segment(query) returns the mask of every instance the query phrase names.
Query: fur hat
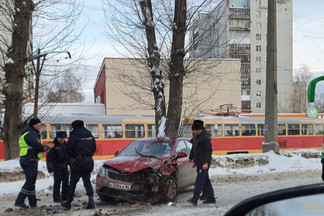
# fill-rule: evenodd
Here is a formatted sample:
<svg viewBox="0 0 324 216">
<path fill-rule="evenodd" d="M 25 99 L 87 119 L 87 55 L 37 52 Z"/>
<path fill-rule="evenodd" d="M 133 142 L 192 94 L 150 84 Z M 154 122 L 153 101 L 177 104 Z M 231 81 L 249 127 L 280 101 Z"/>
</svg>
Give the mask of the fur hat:
<svg viewBox="0 0 324 216">
<path fill-rule="evenodd" d="M 83 128 L 84 126 L 84 122 L 81 120 L 76 120 L 74 121 L 73 121 L 71 125 L 72 125 L 72 127 L 74 130 L 79 128 Z"/>
<path fill-rule="evenodd" d="M 56 137 L 59 138 L 66 138 L 67 136 L 67 135 L 66 131 L 56 131 Z"/>
<path fill-rule="evenodd" d="M 199 120 L 194 120 L 193 124 L 192 125 L 192 130 L 202 130 L 203 128 L 203 123 L 204 125 L 203 121 Z"/>
<path fill-rule="evenodd" d="M 32 127 L 33 127 L 33 125 L 40 123 L 41 123 L 40 119 L 38 118 L 32 118 L 30 119 L 28 124 Z"/>
</svg>

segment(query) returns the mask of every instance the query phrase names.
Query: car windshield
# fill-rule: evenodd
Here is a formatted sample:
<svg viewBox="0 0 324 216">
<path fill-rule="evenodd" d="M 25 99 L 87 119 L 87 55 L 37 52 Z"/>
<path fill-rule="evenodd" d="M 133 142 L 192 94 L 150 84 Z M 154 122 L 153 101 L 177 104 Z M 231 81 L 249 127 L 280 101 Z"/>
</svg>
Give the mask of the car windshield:
<svg viewBox="0 0 324 216">
<path fill-rule="evenodd" d="M 158 157 L 158 158 L 165 157 L 169 157 L 171 156 L 171 152 L 173 145 L 173 141 L 163 141 L 149 140 L 151 141 L 143 140 L 137 140 L 129 144 L 123 151 L 122 150 L 118 156 L 139 156 Z"/>
</svg>

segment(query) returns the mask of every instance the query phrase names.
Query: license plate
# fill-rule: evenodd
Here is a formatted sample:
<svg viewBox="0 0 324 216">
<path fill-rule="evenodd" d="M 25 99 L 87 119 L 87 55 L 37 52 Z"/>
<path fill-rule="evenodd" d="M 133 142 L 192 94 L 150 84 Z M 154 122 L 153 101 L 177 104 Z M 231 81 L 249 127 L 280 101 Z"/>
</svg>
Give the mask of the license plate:
<svg viewBox="0 0 324 216">
<path fill-rule="evenodd" d="M 131 185 L 116 183 L 109 183 L 108 187 L 111 188 L 123 190 L 129 190 L 131 189 Z"/>
</svg>

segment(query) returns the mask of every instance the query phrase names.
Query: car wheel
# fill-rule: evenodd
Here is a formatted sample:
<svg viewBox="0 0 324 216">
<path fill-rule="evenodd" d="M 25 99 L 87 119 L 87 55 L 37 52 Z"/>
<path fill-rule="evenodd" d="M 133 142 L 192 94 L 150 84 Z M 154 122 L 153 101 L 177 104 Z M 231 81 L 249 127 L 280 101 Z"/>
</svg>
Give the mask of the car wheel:
<svg viewBox="0 0 324 216">
<path fill-rule="evenodd" d="M 102 201 L 107 202 L 113 202 L 116 200 L 114 198 L 102 195 L 99 195 L 99 199 Z"/>
<path fill-rule="evenodd" d="M 178 191 L 177 183 L 174 177 L 170 176 L 167 176 L 162 178 L 160 186 L 160 191 L 162 191 L 162 194 L 161 201 L 173 201 L 176 199 Z"/>
</svg>

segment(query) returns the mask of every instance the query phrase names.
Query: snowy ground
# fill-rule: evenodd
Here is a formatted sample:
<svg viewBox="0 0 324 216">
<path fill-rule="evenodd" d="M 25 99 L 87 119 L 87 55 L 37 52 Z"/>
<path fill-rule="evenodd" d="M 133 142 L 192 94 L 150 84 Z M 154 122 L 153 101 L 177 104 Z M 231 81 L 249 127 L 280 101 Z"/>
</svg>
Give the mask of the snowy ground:
<svg viewBox="0 0 324 216">
<path fill-rule="evenodd" d="M 46 163 L 42 161 L 39 162 L 39 173 L 36 187 L 37 197 L 39 200 L 37 209 L 19 210 L 13 206 L 14 201 L 22 186 L 24 181 L 24 177 L 20 168 L 18 159 L 8 161 L 0 162 L 0 215 L 46 215 L 50 214 L 61 215 L 168 215 L 191 215 L 196 213 L 203 215 L 222 215 L 232 206 L 244 199 L 255 195 L 273 190 L 305 184 L 317 183 L 322 181 L 320 177 L 321 173 L 320 152 L 315 150 L 302 150 L 293 152 L 282 152 L 278 155 L 271 152 L 263 154 L 246 154 L 222 156 L 213 156 L 212 168 L 210 170 L 210 175 L 217 199 L 216 205 L 212 204 L 206 205 L 199 203 L 197 207 L 192 206 L 185 201 L 191 197 L 193 188 L 189 188 L 184 192 L 179 194 L 175 202 L 163 204 L 145 206 L 125 203 L 119 203 L 114 205 L 103 203 L 95 196 L 96 210 L 69 211 L 63 211 L 59 205 L 55 205 L 52 201 L 52 191 L 53 177 L 46 171 Z M 82 180 L 78 184 L 74 201 L 74 210 L 81 208 L 86 204 L 87 198 L 84 191 Z M 93 187 L 95 185 L 95 178 L 96 172 L 103 161 L 95 161 L 95 169 L 92 176 Z"/>
</svg>

